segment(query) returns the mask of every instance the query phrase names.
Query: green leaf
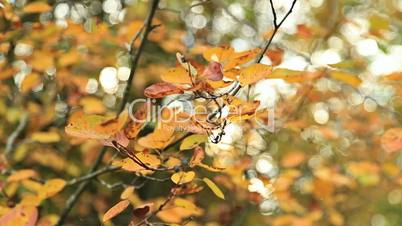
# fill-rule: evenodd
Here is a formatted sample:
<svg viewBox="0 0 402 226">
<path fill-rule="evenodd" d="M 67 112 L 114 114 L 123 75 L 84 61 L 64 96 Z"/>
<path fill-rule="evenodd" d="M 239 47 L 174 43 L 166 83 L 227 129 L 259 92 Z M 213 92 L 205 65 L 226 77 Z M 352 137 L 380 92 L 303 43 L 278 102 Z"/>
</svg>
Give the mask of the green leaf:
<svg viewBox="0 0 402 226">
<path fill-rule="evenodd" d="M 225 199 L 223 192 L 221 191 L 213 181 L 208 178 L 203 178 L 203 180 L 207 185 L 213 192 L 216 196 L 222 199 Z"/>
<path fill-rule="evenodd" d="M 192 149 L 200 144 L 206 142 L 207 140 L 207 136 L 205 135 L 195 134 L 188 137 L 183 140 L 180 146 L 180 150 L 187 150 Z"/>
</svg>

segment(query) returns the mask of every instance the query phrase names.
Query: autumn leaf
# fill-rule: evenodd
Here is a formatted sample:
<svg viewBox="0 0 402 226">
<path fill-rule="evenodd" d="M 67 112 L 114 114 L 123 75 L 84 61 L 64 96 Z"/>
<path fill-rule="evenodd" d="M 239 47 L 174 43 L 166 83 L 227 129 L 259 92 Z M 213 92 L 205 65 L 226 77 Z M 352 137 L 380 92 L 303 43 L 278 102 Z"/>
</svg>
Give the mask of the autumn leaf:
<svg viewBox="0 0 402 226">
<path fill-rule="evenodd" d="M 284 50 L 279 48 L 275 48 L 277 49 L 268 50 L 266 54 L 271 61 L 273 66 L 277 66 L 277 65 L 281 64 L 282 60 L 283 60 Z"/>
<path fill-rule="evenodd" d="M 213 192 L 216 196 L 222 199 L 226 199 L 225 198 L 223 193 L 219 188 L 213 181 L 208 178 L 203 178 L 203 180 L 207 185 Z"/>
<path fill-rule="evenodd" d="M 362 81 L 361 81 L 359 77 L 353 74 L 347 72 L 337 71 L 332 71 L 329 73 L 331 78 L 341 81 L 354 87 L 358 87 Z"/>
<path fill-rule="evenodd" d="M 290 69 L 277 68 L 266 78 L 271 79 L 282 79 L 290 83 L 301 82 L 308 80 L 308 79 L 303 71 L 290 70 Z"/>
<path fill-rule="evenodd" d="M 31 3 L 30 3 L 26 5 L 23 9 L 23 12 L 26 13 L 41 13 L 49 11 L 53 8 L 45 2 L 40 1 L 36 1 Z"/>
<path fill-rule="evenodd" d="M 176 184 L 183 184 L 191 182 L 194 178 L 195 177 L 195 173 L 192 171 L 186 172 L 183 171 L 176 173 L 171 176 L 171 180 Z"/>
<path fill-rule="evenodd" d="M 281 161 L 281 165 L 284 167 L 296 167 L 302 163 L 305 159 L 305 155 L 303 152 L 299 151 L 291 151 L 293 152 L 286 153 L 283 157 Z"/>
<path fill-rule="evenodd" d="M 223 77 L 222 66 L 219 62 L 211 61 L 208 66 L 204 71 L 202 75 L 204 77 L 212 81 L 218 81 L 222 80 Z"/>
<path fill-rule="evenodd" d="M 54 143 L 60 141 L 61 137 L 60 136 L 57 132 L 36 132 L 31 135 L 31 140 L 34 141 L 42 143 Z"/>
<path fill-rule="evenodd" d="M 33 177 L 37 176 L 37 175 L 36 171 L 28 169 L 22 169 L 24 170 L 19 170 L 14 172 L 7 178 L 7 182 L 15 182 L 27 179 Z"/>
<path fill-rule="evenodd" d="M 393 128 L 389 129 L 382 135 L 381 140 L 381 144 L 384 150 L 388 153 L 392 153 L 402 151 L 402 128 Z"/>
<path fill-rule="evenodd" d="M 42 78 L 39 74 L 35 73 L 30 73 L 32 74 L 28 74 L 24 79 L 21 84 L 21 92 L 23 93 L 27 93 L 31 91 L 35 88 L 39 86 L 42 82 Z"/>
<path fill-rule="evenodd" d="M 124 200 L 119 202 L 109 209 L 104 215 L 102 219 L 103 222 L 105 222 L 113 218 L 122 212 L 130 205 L 130 201 L 128 200 Z"/>
<path fill-rule="evenodd" d="M 189 84 L 193 83 L 192 82 L 189 74 L 187 70 L 182 67 L 179 66 L 179 67 L 172 68 L 170 69 L 165 73 L 161 76 L 162 81 L 169 83 Z"/>
<path fill-rule="evenodd" d="M 47 198 L 51 197 L 55 195 L 61 191 L 65 187 L 66 183 L 66 181 L 62 179 L 53 179 L 46 181 L 46 182 L 42 187 L 38 194 L 40 197 Z"/>
<path fill-rule="evenodd" d="M 144 94 L 146 97 L 153 98 L 161 98 L 169 95 L 176 94 L 180 94 L 184 93 L 183 89 L 179 87 L 169 83 L 157 83 L 148 87 L 144 90 Z"/>
<path fill-rule="evenodd" d="M 267 65 L 261 64 L 253 64 L 245 68 L 241 69 L 240 74 L 239 80 L 242 86 L 249 85 L 253 84 L 263 79 L 264 79 L 270 75 L 272 71 L 272 67 Z"/>
<path fill-rule="evenodd" d="M 144 167 L 138 164 L 131 159 L 130 158 L 126 158 L 121 160 L 117 160 L 113 162 L 113 165 L 117 166 L 121 166 L 124 170 L 133 172 L 137 172 L 146 170 Z M 140 153 L 135 153 L 136 158 L 146 165 L 153 168 L 157 168 L 161 163 L 160 159 L 155 155 L 142 152 L 138 152 Z"/>
<path fill-rule="evenodd" d="M 83 138 L 89 138 L 101 140 L 107 140 L 121 130 L 125 124 L 128 118 L 128 114 L 127 111 L 123 111 L 118 118 L 106 116 L 96 115 L 85 115 L 81 112 L 77 112 L 70 116 L 69 123 L 65 128 L 65 132 L 69 135 L 78 137 Z"/>
<path fill-rule="evenodd" d="M 129 139 L 133 139 L 137 138 L 138 135 L 141 130 L 144 126 L 150 110 L 150 105 L 148 104 L 144 104 L 133 114 L 131 119 L 128 123 L 128 124 L 124 130 L 124 132 L 125 136 Z"/>
<path fill-rule="evenodd" d="M 174 130 L 162 124 L 161 124 L 151 133 L 143 137 L 142 137 L 138 140 L 138 144 L 139 144 L 144 147 L 149 148 L 162 149 L 166 147 L 174 138 L 173 133 L 174 135 Z"/>
<path fill-rule="evenodd" d="M 182 142 L 180 146 L 180 150 L 185 150 L 192 149 L 202 143 L 203 143 L 207 141 L 207 137 L 208 136 L 199 134 L 196 134 L 189 136 L 185 138 Z"/>
<path fill-rule="evenodd" d="M 204 52 L 203 55 L 204 58 L 209 61 L 215 61 L 221 63 L 223 66 L 223 71 L 227 71 L 235 67 L 246 63 L 254 59 L 260 51 L 259 49 L 255 49 L 239 52 L 235 52 L 233 48 L 228 46 L 223 46 L 221 47 L 217 47 L 211 48 Z"/>
<path fill-rule="evenodd" d="M 157 217 L 166 222 L 177 223 L 177 224 L 181 222 L 182 220 L 187 218 L 191 216 L 201 216 L 204 212 L 203 210 L 198 207 L 191 201 L 186 199 L 181 198 L 177 198 L 172 202 L 168 203 L 168 205 L 161 211 L 157 214 Z"/>
<path fill-rule="evenodd" d="M 133 186 L 130 186 L 126 187 L 123 191 L 120 196 L 120 199 L 129 199 L 130 196 L 134 193 L 135 187 Z"/>
<path fill-rule="evenodd" d="M 197 147 L 194 149 L 194 153 L 191 159 L 190 158 L 189 166 L 192 167 L 193 167 L 202 163 L 203 158 L 204 160 L 205 155 L 204 151 L 201 147 Z"/>
<path fill-rule="evenodd" d="M 0 217 L 0 225 L 3 226 L 35 226 L 38 219 L 38 211 L 36 207 L 32 206 L 17 206 L 12 209 L 12 210 Z"/>
</svg>

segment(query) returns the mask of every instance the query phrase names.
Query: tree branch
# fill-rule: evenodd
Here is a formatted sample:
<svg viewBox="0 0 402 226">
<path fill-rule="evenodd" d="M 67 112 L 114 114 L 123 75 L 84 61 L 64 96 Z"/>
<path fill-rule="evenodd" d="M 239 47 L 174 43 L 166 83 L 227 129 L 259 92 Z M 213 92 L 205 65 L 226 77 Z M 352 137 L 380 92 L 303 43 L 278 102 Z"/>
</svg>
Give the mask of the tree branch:
<svg viewBox="0 0 402 226">
<path fill-rule="evenodd" d="M 291 7 L 284 17 L 283 18 L 279 23 L 278 25 L 277 20 L 277 18 L 276 11 L 274 7 L 273 2 L 274 1 L 270 0 L 271 9 L 273 14 L 274 19 L 273 23 L 274 25 L 274 29 L 272 34 L 266 45 L 261 53 L 257 59 L 257 63 L 260 63 L 263 58 L 264 55 L 269 48 L 272 42 L 274 37 L 281 26 L 287 18 L 291 13 L 294 7 L 297 0 L 293 0 Z"/>
<path fill-rule="evenodd" d="M 72 179 L 71 180 L 67 182 L 67 186 L 71 186 L 85 181 L 93 179 L 100 175 L 110 172 L 116 171 L 120 169 L 122 167 L 116 166 L 112 166 L 108 165 L 110 166 L 105 166 L 105 167 L 88 174 L 84 175 L 84 176 Z"/>
<path fill-rule="evenodd" d="M 141 39 L 140 45 L 138 49 L 134 54 L 133 48 L 130 47 L 130 52 L 132 60 L 131 63 L 131 69 L 128 81 L 127 80 L 127 85 L 124 91 L 123 97 L 119 111 L 120 113 L 125 107 L 126 102 L 129 98 L 129 94 L 131 89 L 131 84 L 135 74 L 138 63 L 149 33 L 153 29 L 152 24 L 152 20 L 155 14 L 155 12 L 159 3 L 159 0 L 152 0 L 148 15 L 144 23 L 145 25 L 145 29 Z M 56 224 L 56 226 L 60 226 L 63 225 L 68 215 L 78 200 L 89 184 L 91 180 L 85 180 L 78 188 L 72 196 L 67 200 L 66 207 L 61 214 L 60 218 Z M 95 172 L 101 163 L 104 155 L 105 155 L 107 148 L 104 146 L 98 155 L 96 160 L 88 174 L 91 174 Z M 131 46 L 133 46 L 135 39 L 132 40 Z"/>
<path fill-rule="evenodd" d="M 28 113 L 23 113 L 20 118 L 19 123 L 15 130 L 11 133 L 7 140 L 5 151 L 6 156 L 7 155 L 9 155 L 13 152 L 15 144 L 16 139 L 17 139 L 26 126 L 29 117 Z"/>
</svg>

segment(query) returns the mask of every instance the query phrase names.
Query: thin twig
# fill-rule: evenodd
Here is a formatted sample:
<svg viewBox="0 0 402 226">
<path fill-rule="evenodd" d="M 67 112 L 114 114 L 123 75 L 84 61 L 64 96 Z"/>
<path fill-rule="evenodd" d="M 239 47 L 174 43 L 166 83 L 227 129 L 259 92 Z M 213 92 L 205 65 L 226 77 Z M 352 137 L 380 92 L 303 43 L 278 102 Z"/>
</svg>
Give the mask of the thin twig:
<svg viewBox="0 0 402 226">
<path fill-rule="evenodd" d="M 67 186 L 71 186 L 82 182 L 88 180 L 90 180 L 97 177 L 97 176 L 110 172 L 116 171 L 120 169 L 122 167 L 117 166 L 113 166 L 109 165 L 102 168 L 91 173 L 84 175 L 84 176 L 72 179 L 71 180 L 67 182 Z"/>
<path fill-rule="evenodd" d="M 293 0 L 292 4 L 289 10 L 283 18 L 279 23 L 278 25 L 277 20 L 277 18 L 276 11 L 273 4 L 272 0 L 270 0 L 271 8 L 273 15 L 274 19 L 273 24 L 274 24 L 274 28 L 273 32 L 263 50 L 257 59 L 257 63 L 260 63 L 263 58 L 264 55 L 269 48 L 277 32 L 280 28 L 281 26 L 287 18 L 291 13 L 294 7 L 297 0 Z"/>
<path fill-rule="evenodd" d="M 28 121 L 29 115 L 28 113 L 23 113 L 20 118 L 19 123 L 15 130 L 11 133 L 7 140 L 5 151 L 6 156 L 7 155 L 10 155 L 13 151 L 15 146 L 15 142 L 16 140 L 23 131 L 26 126 Z"/>
</svg>

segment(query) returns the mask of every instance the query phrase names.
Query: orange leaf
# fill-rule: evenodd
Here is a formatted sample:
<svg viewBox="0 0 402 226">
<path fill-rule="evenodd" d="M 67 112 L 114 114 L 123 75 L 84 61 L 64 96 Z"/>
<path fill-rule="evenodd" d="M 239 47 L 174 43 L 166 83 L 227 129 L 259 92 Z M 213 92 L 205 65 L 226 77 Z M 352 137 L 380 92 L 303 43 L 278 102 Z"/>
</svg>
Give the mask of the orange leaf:
<svg viewBox="0 0 402 226">
<path fill-rule="evenodd" d="M 161 77 L 161 78 L 164 82 L 173 83 L 187 84 L 191 84 L 191 81 L 190 76 L 187 70 L 182 67 L 177 67 L 169 69 L 166 73 L 164 73 Z"/>
<path fill-rule="evenodd" d="M 392 128 L 390 129 L 389 129 L 382 135 L 381 140 L 381 144 L 383 148 L 386 152 L 391 153 L 395 152 L 402 151 L 402 128 Z"/>
<path fill-rule="evenodd" d="M 39 192 L 38 195 L 43 198 L 48 198 L 53 196 L 60 192 L 65 187 L 66 183 L 66 181 L 61 179 L 50 179 L 52 180 L 48 180 L 43 186 Z"/>
<path fill-rule="evenodd" d="M 38 211 L 36 207 L 32 206 L 17 206 L 12 209 L 12 210 L 5 214 L 0 218 L 0 225 L 3 226 L 35 226 L 38 218 Z"/>
<path fill-rule="evenodd" d="M 129 200 L 123 200 L 116 204 L 107 211 L 104 215 L 102 221 L 105 222 L 111 219 L 122 212 L 123 211 L 129 206 L 130 202 Z"/>
<path fill-rule="evenodd" d="M 40 75 L 36 73 L 32 73 L 28 75 L 24 78 L 24 79 L 21 84 L 21 92 L 25 94 L 26 93 L 30 91 L 40 85 L 42 81 L 42 79 Z"/>
<path fill-rule="evenodd" d="M 22 170 L 19 170 L 13 173 L 7 178 L 7 182 L 14 182 L 24 180 L 33 177 L 35 177 L 37 174 L 34 170 L 26 169 Z"/>
<path fill-rule="evenodd" d="M 138 141 L 139 144 L 144 147 L 149 148 L 162 149 L 168 145 L 174 138 L 173 134 L 174 130 L 170 128 L 168 128 L 162 124 L 162 125 L 157 126 L 157 128 L 153 132 L 149 134 L 144 137 L 141 137 Z"/>
<path fill-rule="evenodd" d="M 114 118 L 105 116 L 97 115 L 85 115 L 81 112 L 77 112 L 70 116 L 69 123 L 65 128 L 65 132 L 70 135 L 83 138 L 87 138 L 103 140 L 107 140 L 121 130 L 126 122 L 128 117 L 127 111 L 123 111 L 118 118 Z"/>
<path fill-rule="evenodd" d="M 253 84 L 267 77 L 272 71 L 272 66 L 261 64 L 254 64 L 244 68 L 240 71 L 240 75 L 239 80 L 242 86 Z"/>
<path fill-rule="evenodd" d="M 288 153 L 282 158 L 281 163 L 283 167 L 295 167 L 301 164 L 305 159 L 305 155 L 303 152 L 299 151 L 293 151 Z"/>
<path fill-rule="evenodd" d="M 40 13 L 49 11 L 53 8 L 51 6 L 44 2 L 41 2 L 38 1 L 31 3 L 27 5 L 23 8 L 23 12 L 26 13 Z"/>
<path fill-rule="evenodd" d="M 128 124 L 124 131 L 125 134 L 128 139 L 134 139 L 136 138 L 138 134 L 144 126 L 146 121 L 147 113 L 147 105 L 144 104 L 141 108 L 136 111 L 133 116 L 134 116 L 134 120 L 132 119 Z"/>
<path fill-rule="evenodd" d="M 179 87 L 169 83 L 157 83 L 148 87 L 144 90 L 144 94 L 146 97 L 153 98 L 160 98 L 173 94 L 182 94 L 184 90 Z"/>
</svg>

